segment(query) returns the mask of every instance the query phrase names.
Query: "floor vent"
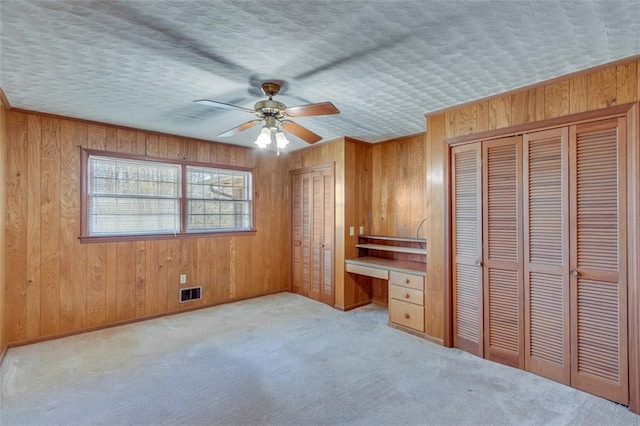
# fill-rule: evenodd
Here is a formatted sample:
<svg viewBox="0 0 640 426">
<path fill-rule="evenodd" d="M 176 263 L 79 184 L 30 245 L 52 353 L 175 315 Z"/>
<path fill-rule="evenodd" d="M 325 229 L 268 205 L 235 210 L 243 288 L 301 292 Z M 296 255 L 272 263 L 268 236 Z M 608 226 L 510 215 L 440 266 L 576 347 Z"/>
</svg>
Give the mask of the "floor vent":
<svg viewBox="0 0 640 426">
<path fill-rule="evenodd" d="M 193 287 L 189 288 L 185 288 L 180 290 L 180 303 L 185 302 L 202 299 L 201 298 L 201 287 Z"/>
</svg>

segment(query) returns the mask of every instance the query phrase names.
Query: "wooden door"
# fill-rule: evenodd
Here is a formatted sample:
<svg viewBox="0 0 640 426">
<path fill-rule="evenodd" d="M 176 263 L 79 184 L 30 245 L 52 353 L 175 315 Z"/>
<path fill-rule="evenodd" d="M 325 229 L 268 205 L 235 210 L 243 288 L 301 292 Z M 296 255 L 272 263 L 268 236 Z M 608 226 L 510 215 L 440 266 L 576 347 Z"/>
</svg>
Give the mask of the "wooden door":
<svg viewBox="0 0 640 426">
<path fill-rule="evenodd" d="M 563 128 L 527 134 L 523 138 L 523 153 L 524 249 L 525 356 L 525 369 L 535 373 L 566 384 L 570 383 L 569 295 L 568 276 L 569 269 L 568 180 L 568 128 Z"/>
<path fill-rule="evenodd" d="M 292 205 L 291 209 L 292 223 L 292 291 L 333 306 L 335 302 L 334 289 L 334 246 L 334 177 L 332 168 L 325 167 L 312 170 L 297 172 L 292 174 Z"/>
<path fill-rule="evenodd" d="M 628 404 L 627 290 L 626 283 L 626 153 L 625 118 L 619 118 L 570 127 L 570 213 L 572 220 L 570 230 L 571 249 L 570 264 L 571 327 L 571 382 L 572 386 L 623 404 Z"/>
<path fill-rule="evenodd" d="M 333 169 L 324 169 L 321 175 L 321 182 L 323 196 L 322 221 L 321 258 L 322 275 L 321 296 L 320 301 L 332 306 L 335 305 L 335 270 L 334 266 L 335 230 L 335 199 L 334 194 L 335 182 Z"/>
<path fill-rule="evenodd" d="M 292 184 L 292 207 L 291 205 L 292 217 L 292 285 L 291 292 L 302 294 L 303 268 L 303 252 L 302 248 L 303 230 L 303 195 L 302 174 L 293 174 L 291 178 Z"/>
<path fill-rule="evenodd" d="M 311 267 L 312 227 L 312 182 L 310 173 L 293 173 L 292 178 L 292 291 L 309 297 L 311 287 L 311 280 L 312 272 Z"/>
<path fill-rule="evenodd" d="M 451 150 L 452 206 L 452 239 L 453 269 L 452 273 L 453 309 L 453 334 L 454 346 L 482 357 L 483 348 L 482 257 L 482 223 L 481 146 L 479 142 L 471 145 L 455 147 Z"/>
<path fill-rule="evenodd" d="M 483 142 L 483 249 L 484 317 L 484 344 L 485 358 L 524 369 L 524 350 L 523 295 L 521 192 L 522 181 L 521 152 L 521 136 Z"/>
</svg>

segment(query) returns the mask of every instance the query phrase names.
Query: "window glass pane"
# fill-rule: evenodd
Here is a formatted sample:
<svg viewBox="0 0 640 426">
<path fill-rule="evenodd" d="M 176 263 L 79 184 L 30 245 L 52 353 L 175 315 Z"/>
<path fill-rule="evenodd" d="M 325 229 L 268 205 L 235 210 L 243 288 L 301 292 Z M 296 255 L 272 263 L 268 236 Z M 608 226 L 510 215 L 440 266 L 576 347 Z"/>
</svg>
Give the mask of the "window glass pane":
<svg viewBox="0 0 640 426">
<path fill-rule="evenodd" d="M 250 207 L 252 202 L 251 174 L 244 171 L 187 166 L 187 191 L 189 199 L 187 213 L 189 217 L 188 222 L 188 230 L 195 232 L 225 230 L 250 230 L 252 224 Z"/>
<path fill-rule="evenodd" d="M 177 164 L 96 156 L 89 156 L 88 173 L 88 231 L 90 236 L 108 236 L 173 233 L 180 232 L 180 210 L 181 166 Z"/>
</svg>

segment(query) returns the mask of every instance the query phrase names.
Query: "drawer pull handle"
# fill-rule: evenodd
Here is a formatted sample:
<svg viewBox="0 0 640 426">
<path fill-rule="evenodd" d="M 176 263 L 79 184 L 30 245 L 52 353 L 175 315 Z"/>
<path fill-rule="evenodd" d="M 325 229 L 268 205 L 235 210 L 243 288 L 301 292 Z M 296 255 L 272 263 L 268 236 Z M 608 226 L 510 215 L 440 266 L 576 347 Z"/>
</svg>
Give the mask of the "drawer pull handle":
<svg viewBox="0 0 640 426">
<path fill-rule="evenodd" d="M 411 316 L 407 313 L 403 313 L 405 314 L 403 315 L 405 319 L 409 319 L 410 317 Z"/>
<path fill-rule="evenodd" d="M 406 284 L 410 283 L 410 279 L 408 278 L 406 278 L 405 281 L 405 283 L 408 283 Z"/>
<path fill-rule="evenodd" d="M 405 293 L 404 297 L 407 299 L 409 299 L 410 298 L 410 294 L 406 293 Z"/>
</svg>

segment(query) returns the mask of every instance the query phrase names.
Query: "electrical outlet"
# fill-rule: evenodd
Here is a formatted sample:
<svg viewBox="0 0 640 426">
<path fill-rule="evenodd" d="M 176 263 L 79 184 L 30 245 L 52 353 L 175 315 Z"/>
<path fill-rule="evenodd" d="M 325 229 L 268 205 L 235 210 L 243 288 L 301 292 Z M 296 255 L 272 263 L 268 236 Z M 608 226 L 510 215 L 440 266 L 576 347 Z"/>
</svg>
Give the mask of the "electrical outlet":
<svg viewBox="0 0 640 426">
<path fill-rule="evenodd" d="M 180 284 L 186 284 L 187 282 L 187 275 L 185 274 L 180 274 Z"/>
<path fill-rule="evenodd" d="M 354 236 L 355 235 L 355 231 L 354 226 L 350 226 L 349 228 L 349 232 L 350 236 Z"/>
<path fill-rule="evenodd" d="M 364 234 L 364 226 L 360 226 L 359 229 L 359 233 L 360 235 Z"/>
</svg>

